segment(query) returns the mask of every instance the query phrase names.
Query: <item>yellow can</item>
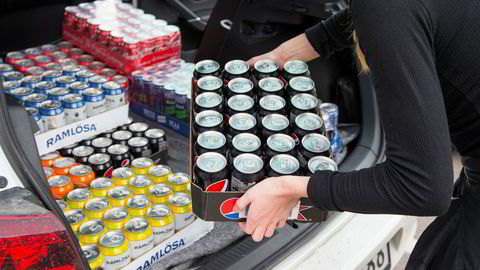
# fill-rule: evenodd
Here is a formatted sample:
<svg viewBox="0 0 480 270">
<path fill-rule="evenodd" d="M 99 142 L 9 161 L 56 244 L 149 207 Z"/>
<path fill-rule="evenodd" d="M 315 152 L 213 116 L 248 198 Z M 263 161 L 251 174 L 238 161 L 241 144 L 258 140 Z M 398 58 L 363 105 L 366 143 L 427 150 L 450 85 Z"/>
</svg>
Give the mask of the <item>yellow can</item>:
<svg viewBox="0 0 480 270">
<path fill-rule="evenodd" d="M 80 244 L 83 245 L 93 245 L 98 244 L 100 239 L 107 231 L 104 224 L 101 221 L 97 220 L 92 220 L 94 221 L 88 221 L 81 225 L 78 232 Z"/>
<path fill-rule="evenodd" d="M 120 187 L 116 187 L 108 191 L 108 201 L 110 206 L 113 207 L 126 207 L 127 205 L 128 199 L 132 197 L 131 191 L 126 187 L 122 186 Z"/>
<path fill-rule="evenodd" d="M 125 224 L 125 228 L 124 233 L 128 241 L 130 253 L 132 259 L 136 259 L 150 250 L 154 247 L 154 242 L 153 237 L 152 228 L 145 218 L 134 218 L 129 221 Z"/>
<path fill-rule="evenodd" d="M 154 163 L 152 159 L 148 158 L 137 158 L 132 161 L 132 165 L 133 173 L 136 175 L 148 175 L 150 168 L 154 167 Z"/>
<path fill-rule="evenodd" d="M 169 198 L 169 203 L 174 214 L 175 224 L 175 230 L 178 231 L 186 227 L 194 221 L 194 215 L 192 211 L 192 199 L 188 194 L 184 193 L 175 193 Z"/>
<path fill-rule="evenodd" d="M 167 205 L 155 205 L 150 209 L 148 210 L 147 217 L 148 221 L 152 227 L 153 236 L 154 238 L 154 242 L 155 246 L 174 235 L 175 231 L 174 224 L 174 219 L 173 215 L 171 211 Z"/>
<path fill-rule="evenodd" d="M 149 202 L 147 197 L 143 195 L 136 195 L 129 199 L 127 205 L 129 214 L 133 217 L 142 217 L 146 215 L 148 210 L 151 206 L 151 203 Z"/>
<path fill-rule="evenodd" d="M 82 210 L 73 210 L 65 212 L 65 215 L 73 231 L 77 236 L 78 234 L 78 232 L 81 225 L 82 225 L 89 220 L 88 219 L 85 215 Z"/>
<path fill-rule="evenodd" d="M 85 210 L 84 210 L 86 215 L 89 220 L 102 220 L 104 214 L 109 207 L 109 206 L 108 202 L 106 198 L 93 198 L 87 202 L 85 206 Z"/>
<path fill-rule="evenodd" d="M 168 178 L 172 173 L 172 171 L 170 167 L 165 165 L 157 165 L 150 168 L 149 173 L 150 178 L 154 184 L 167 183 L 168 183 Z"/>
<path fill-rule="evenodd" d="M 156 184 L 152 186 L 151 186 L 148 193 L 148 197 L 152 204 L 168 204 L 168 199 L 172 196 L 173 192 L 171 187 L 165 184 Z"/>
<path fill-rule="evenodd" d="M 188 190 L 188 186 L 190 182 L 190 179 L 188 175 L 184 173 L 175 173 L 168 177 L 168 182 L 172 187 L 173 192 L 187 192 Z"/>
<path fill-rule="evenodd" d="M 113 208 L 106 211 L 104 217 L 104 223 L 108 231 L 123 231 L 125 223 L 131 218 L 127 210 L 121 207 L 115 207 L 117 208 Z"/>
<path fill-rule="evenodd" d="M 67 198 L 68 206 L 73 209 L 83 209 L 88 200 L 92 198 L 92 194 L 91 193 L 88 189 L 84 188 L 78 188 L 80 189 L 75 189 L 69 192 L 67 196 Z"/>
<path fill-rule="evenodd" d="M 112 171 L 112 182 L 114 186 L 128 186 L 128 183 L 134 178 L 134 174 L 132 169 L 131 168 L 121 167 L 123 168 L 118 168 Z"/>
<path fill-rule="evenodd" d="M 68 205 L 66 201 L 64 200 L 56 200 L 57 203 L 60 207 L 64 213 L 69 211 L 71 210 Z"/>
<path fill-rule="evenodd" d="M 107 197 L 108 193 L 108 191 L 114 187 L 111 180 L 108 178 L 97 178 L 90 183 L 90 189 L 94 197 Z"/>
<path fill-rule="evenodd" d="M 94 245 L 90 245 L 86 246 L 82 246 L 82 250 L 84 255 L 88 262 L 91 269 L 94 270 L 98 270 L 103 269 L 104 265 L 104 257 L 100 252 L 99 248 Z"/>
<path fill-rule="evenodd" d="M 132 191 L 133 195 L 144 195 L 148 194 L 149 189 L 152 185 L 152 181 L 145 175 L 137 175 L 135 178 L 130 181 L 129 185 L 129 189 Z"/>
<path fill-rule="evenodd" d="M 109 265 L 109 269 L 120 269 L 124 267 L 130 263 L 131 259 L 129 250 L 128 245 L 128 241 L 125 237 L 123 233 L 119 232 L 109 232 L 102 236 L 99 243 L 99 248 L 101 253 L 104 257 L 105 265 Z"/>
</svg>

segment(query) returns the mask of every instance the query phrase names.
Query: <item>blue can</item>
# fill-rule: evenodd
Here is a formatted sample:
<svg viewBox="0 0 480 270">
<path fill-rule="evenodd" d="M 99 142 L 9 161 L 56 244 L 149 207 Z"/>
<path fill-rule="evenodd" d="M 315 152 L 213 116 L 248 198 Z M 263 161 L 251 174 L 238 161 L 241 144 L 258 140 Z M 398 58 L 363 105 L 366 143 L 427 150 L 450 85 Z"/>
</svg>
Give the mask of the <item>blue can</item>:
<svg viewBox="0 0 480 270">
<path fill-rule="evenodd" d="M 125 104 L 125 93 L 123 89 L 120 84 L 117 83 L 112 81 L 110 81 L 104 84 L 103 84 L 102 88 L 104 91 L 105 96 L 106 100 L 106 104 L 107 110 L 110 110 L 121 106 Z"/>
<path fill-rule="evenodd" d="M 0 77 L 3 77 L 4 74 L 8 72 L 10 72 L 14 70 L 13 66 L 9 64 L 2 64 L 4 63 L 0 64 Z"/>
<path fill-rule="evenodd" d="M 61 101 L 64 97 L 70 93 L 68 89 L 66 88 L 60 87 L 56 87 L 51 89 L 48 91 L 48 99 L 51 100 Z"/>
<path fill-rule="evenodd" d="M 10 94 L 12 90 L 13 90 L 20 87 L 21 85 L 22 84 L 18 81 L 6 81 L 8 82 L 3 82 L 3 89 L 5 93 Z"/>
<path fill-rule="evenodd" d="M 57 85 L 53 82 L 47 81 L 42 81 L 36 84 L 35 85 L 34 89 L 36 93 L 39 93 L 47 95 L 49 90 L 54 88 Z"/>
<path fill-rule="evenodd" d="M 107 78 L 103 76 L 97 75 L 98 76 L 91 77 L 89 80 L 90 87 L 95 88 L 102 88 L 103 84 L 107 82 L 108 82 L 108 80 Z"/>
<path fill-rule="evenodd" d="M 60 101 L 52 100 L 47 100 L 40 104 L 39 111 L 43 121 L 45 131 L 52 130 L 61 127 L 65 125 L 65 118 L 64 109 Z"/>
<path fill-rule="evenodd" d="M 18 100 L 20 104 L 24 105 L 24 103 L 28 96 L 34 93 L 34 90 L 30 88 L 26 87 L 19 87 L 10 91 L 9 93 L 12 95 Z"/>
<path fill-rule="evenodd" d="M 48 98 L 48 96 L 44 94 L 34 93 L 26 97 L 24 105 L 26 107 L 30 107 L 39 108 L 41 103 L 47 100 Z"/>
<path fill-rule="evenodd" d="M 79 65 L 67 65 L 62 68 L 63 71 L 63 75 L 71 76 L 75 76 L 75 74 L 81 70 L 85 69 L 85 68 Z"/>
<path fill-rule="evenodd" d="M 78 81 L 87 82 L 89 82 L 89 79 L 97 75 L 97 74 L 89 70 L 85 69 L 85 70 L 78 71 L 75 75 Z"/>
<path fill-rule="evenodd" d="M 28 87 L 34 89 L 36 84 L 42 81 L 42 77 L 41 76 L 33 75 L 29 75 L 25 77 L 21 80 L 21 85 L 25 87 Z"/>
<path fill-rule="evenodd" d="M 87 108 L 87 116 L 90 117 L 97 115 L 106 111 L 106 103 L 105 96 L 103 90 L 102 90 L 98 88 L 87 88 L 83 93 L 84 100 L 86 104 Z"/>
<path fill-rule="evenodd" d="M 56 83 L 56 80 L 62 76 L 62 72 L 57 70 L 48 70 L 43 73 L 43 80 L 51 82 Z"/>
<path fill-rule="evenodd" d="M 133 82 L 131 83 L 133 84 L 132 87 L 134 91 L 136 91 L 141 92 L 143 87 L 142 83 L 142 79 L 145 74 L 141 71 L 138 70 L 131 73 Z"/>
<path fill-rule="evenodd" d="M 68 124 L 86 119 L 87 117 L 86 105 L 82 95 L 76 94 L 68 94 L 63 98 L 62 103 L 64 109 L 65 115 L 66 124 Z"/>
<path fill-rule="evenodd" d="M 41 118 L 41 116 L 37 108 L 29 107 L 27 107 L 25 108 L 27 112 L 33 119 L 37 124 L 40 130 L 39 131 L 40 133 L 44 132 L 43 122 Z"/>
<path fill-rule="evenodd" d="M 324 121 L 325 128 L 327 133 L 327 136 L 331 141 L 334 137 L 337 129 L 338 123 L 339 113 L 339 109 L 337 105 L 332 103 L 323 103 L 320 105 L 320 109 L 321 115 Z"/>
<path fill-rule="evenodd" d="M 70 85 L 76 81 L 76 77 L 72 76 L 65 75 L 58 78 L 57 79 L 56 84 L 58 87 L 69 88 Z"/>
<path fill-rule="evenodd" d="M 21 81 L 23 79 L 24 75 L 24 74 L 18 71 L 11 71 L 3 74 L 3 77 L 5 81 Z"/>
<path fill-rule="evenodd" d="M 84 91 L 90 87 L 88 82 L 77 81 L 73 83 L 69 86 L 69 88 L 70 92 L 74 94 L 78 94 L 82 95 Z"/>
</svg>

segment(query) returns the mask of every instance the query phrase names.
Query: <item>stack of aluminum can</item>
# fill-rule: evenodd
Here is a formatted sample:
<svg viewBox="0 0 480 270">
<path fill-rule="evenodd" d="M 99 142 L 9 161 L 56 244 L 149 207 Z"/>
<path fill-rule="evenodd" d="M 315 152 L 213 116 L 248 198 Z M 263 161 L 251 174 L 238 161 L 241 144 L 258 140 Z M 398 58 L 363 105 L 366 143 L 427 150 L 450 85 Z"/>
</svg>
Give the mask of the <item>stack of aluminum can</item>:
<svg viewBox="0 0 480 270">
<path fill-rule="evenodd" d="M 285 63 L 282 72 L 274 61 L 266 59 L 256 62 L 252 69 L 244 60 L 233 60 L 226 63 L 224 69 L 215 60 L 204 60 L 196 64 L 193 76 L 194 97 L 193 122 L 194 176 L 195 183 L 204 189 L 216 182 L 225 179 L 231 179 L 229 190 L 236 191 L 245 191 L 265 178 L 286 175 L 312 175 L 318 170 L 337 170 L 337 164 L 332 158 L 332 153 L 339 150 L 332 148 L 335 134 L 338 116 L 338 109 L 335 104 L 322 102 L 318 99 L 314 82 L 310 77 L 310 73 L 306 63 L 296 60 Z"/>
<path fill-rule="evenodd" d="M 0 64 L 0 79 L 4 80 L 3 84 L 5 93 L 12 95 L 23 105 L 28 108 L 28 111 L 38 124 L 41 132 L 52 130 L 77 121 L 85 119 L 126 104 L 129 82 L 127 77 L 116 74 L 115 70 L 107 68 L 104 63 L 95 60 L 92 56 L 84 54 L 82 50 L 73 47 L 70 42 L 64 41 L 54 45 L 49 44 L 36 48 L 32 48 L 21 51 L 7 53 L 5 64 Z"/>
<path fill-rule="evenodd" d="M 82 3 L 76 6 L 69 6 L 65 8 L 64 17 L 64 28 L 68 28 L 81 36 L 89 38 L 107 47 L 112 51 L 117 51 L 119 55 L 129 60 L 136 61 L 156 52 L 173 48 L 178 48 L 178 59 L 181 41 L 179 28 L 174 25 L 168 25 L 166 21 L 157 18 L 151 14 L 145 14 L 143 10 L 134 7 L 130 4 L 124 3 L 121 1 L 95 1 L 92 3 Z"/>
<path fill-rule="evenodd" d="M 132 97 L 135 101 L 143 104 L 155 111 L 180 120 L 187 122 L 190 114 L 191 92 L 191 84 L 192 74 L 194 67 L 194 63 L 185 63 L 183 60 L 175 59 L 161 63 L 139 70 L 132 72 Z"/>
</svg>

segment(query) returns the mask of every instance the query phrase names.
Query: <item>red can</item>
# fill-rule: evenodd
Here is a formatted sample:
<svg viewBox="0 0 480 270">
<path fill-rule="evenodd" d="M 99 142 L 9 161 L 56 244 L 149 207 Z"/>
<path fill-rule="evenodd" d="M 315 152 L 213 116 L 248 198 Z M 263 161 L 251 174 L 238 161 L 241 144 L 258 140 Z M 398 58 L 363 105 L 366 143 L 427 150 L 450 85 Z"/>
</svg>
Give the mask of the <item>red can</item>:
<svg viewBox="0 0 480 270">
<path fill-rule="evenodd" d="M 53 62 L 51 63 L 47 63 L 45 66 L 46 69 L 51 70 L 62 70 L 62 65 L 58 63 Z"/>
<path fill-rule="evenodd" d="M 112 80 L 113 76 L 114 76 L 116 75 L 116 71 L 113 69 L 107 68 L 105 68 L 101 70 L 100 75 L 104 76 L 108 78 L 108 80 Z"/>
<path fill-rule="evenodd" d="M 107 65 L 102 62 L 96 61 L 95 61 L 91 63 L 88 67 L 90 70 L 98 74 L 100 74 L 101 70 L 103 70 L 106 66 Z"/>
<path fill-rule="evenodd" d="M 63 59 L 58 59 L 57 63 L 61 65 L 62 66 L 74 65 L 78 65 L 78 61 L 72 58 L 65 58 Z"/>
<path fill-rule="evenodd" d="M 47 64 L 53 62 L 53 59 L 51 57 L 44 55 L 40 55 L 35 58 L 35 63 L 36 61 L 37 66 L 46 67 Z"/>
<path fill-rule="evenodd" d="M 64 22 L 65 24 L 70 26 L 74 25 L 76 16 L 76 13 L 80 12 L 82 10 L 77 6 L 67 6 L 64 11 Z"/>
<path fill-rule="evenodd" d="M 55 45 L 51 44 L 47 44 L 40 47 L 42 48 L 39 48 L 43 51 L 43 55 L 50 56 L 52 56 L 53 52 L 58 51 L 58 47 Z"/>
<path fill-rule="evenodd" d="M 62 41 L 58 43 L 57 46 L 61 52 L 68 53 L 71 48 L 73 48 L 73 44 L 71 42 L 67 41 Z"/>
<path fill-rule="evenodd" d="M 124 90 L 127 91 L 129 87 L 129 82 L 127 77 L 120 75 L 116 75 L 112 77 L 112 81 L 119 83 Z"/>
<path fill-rule="evenodd" d="M 13 51 L 15 52 L 11 52 L 6 55 L 6 62 L 9 64 L 14 65 L 19 61 L 25 58 L 25 57 L 24 53 L 17 51 Z"/>
<path fill-rule="evenodd" d="M 78 32 L 83 32 L 86 28 L 88 19 L 92 18 L 93 16 L 89 14 L 82 12 L 80 12 L 76 14 L 75 21 L 75 26 Z"/>
<path fill-rule="evenodd" d="M 123 48 L 128 55 L 133 55 L 137 54 L 140 50 L 141 46 L 141 41 L 136 38 L 124 38 L 123 43 Z"/>
<path fill-rule="evenodd" d="M 82 55 L 76 60 L 78 60 L 78 64 L 83 66 L 88 67 L 93 61 L 94 63 L 94 57 L 90 55 L 86 54 Z"/>
<path fill-rule="evenodd" d="M 69 54 L 69 58 L 76 59 L 80 58 L 84 53 L 84 51 L 78 48 L 72 48 L 71 50 L 70 48 Z"/>
<path fill-rule="evenodd" d="M 22 59 L 17 62 L 15 66 L 18 71 L 25 73 L 28 69 L 29 68 L 35 65 L 35 62 L 33 60 L 27 59 Z"/>
<path fill-rule="evenodd" d="M 136 34 L 140 32 L 140 30 L 136 28 L 132 27 L 127 27 L 122 30 L 126 33 L 127 36 L 134 38 Z"/>
<path fill-rule="evenodd" d="M 115 30 L 111 32 L 109 38 L 109 47 L 117 47 L 122 45 L 123 41 L 123 39 L 126 35 L 120 30 Z"/>
<path fill-rule="evenodd" d="M 102 19 L 98 18 L 89 18 L 87 22 L 88 32 L 91 36 L 92 37 L 96 35 L 97 35 L 99 27 L 103 21 Z"/>
<path fill-rule="evenodd" d="M 67 59 L 68 57 L 67 53 L 60 51 L 56 51 L 52 53 L 51 56 L 54 61 L 60 63 L 60 61 Z"/>
<path fill-rule="evenodd" d="M 99 26 L 99 32 L 98 30 L 99 36 L 99 42 L 106 45 L 108 42 L 110 34 L 114 29 L 114 28 L 112 25 L 108 24 L 104 24 Z"/>
<path fill-rule="evenodd" d="M 25 58 L 33 60 L 35 60 L 35 57 L 42 55 L 42 50 L 38 48 L 30 48 L 25 50 Z"/>
<path fill-rule="evenodd" d="M 39 75 L 39 76 L 43 75 L 43 73 L 47 70 L 43 67 L 39 66 L 31 66 L 33 67 L 29 67 L 26 72 L 29 75 Z"/>
</svg>

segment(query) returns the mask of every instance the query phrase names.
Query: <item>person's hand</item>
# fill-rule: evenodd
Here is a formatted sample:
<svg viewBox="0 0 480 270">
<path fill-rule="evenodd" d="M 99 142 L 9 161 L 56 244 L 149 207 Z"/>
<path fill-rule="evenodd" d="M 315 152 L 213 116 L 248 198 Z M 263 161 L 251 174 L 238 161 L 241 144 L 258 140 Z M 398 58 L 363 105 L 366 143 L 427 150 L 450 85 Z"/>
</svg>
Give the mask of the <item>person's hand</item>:
<svg viewBox="0 0 480 270">
<path fill-rule="evenodd" d="M 292 210 L 297 204 L 302 194 L 306 193 L 306 188 L 308 181 L 308 177 L 286 176 L 274 177 L 265 179 L 248 190 L 237 202 L 233 210 L 237 212 L 243 210 L 249 205 L 246 223 L 239 223 L 239 226 L 243 229 L 245 233 L 252 235 L 253 241 L 260 241 L 265 237 L 271 237 L 277 227 L 283 227 Z"/>
<path fill-rule="evenodd" d="M 249 67 L 253 67 L 256 62 L 261 60 L 268 59 L 273 60 L 278 65 L 280 69 L 283 69 L 283 67 L 286 61 L 285 61 L 277 50 L 273 50 L 269 52 L 261 55 L 256 56 L 248 60 L 247 63 L 251 66 Z"/>
</svg>

